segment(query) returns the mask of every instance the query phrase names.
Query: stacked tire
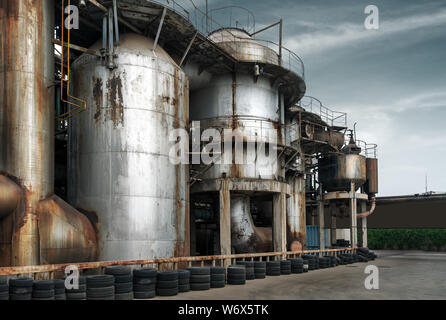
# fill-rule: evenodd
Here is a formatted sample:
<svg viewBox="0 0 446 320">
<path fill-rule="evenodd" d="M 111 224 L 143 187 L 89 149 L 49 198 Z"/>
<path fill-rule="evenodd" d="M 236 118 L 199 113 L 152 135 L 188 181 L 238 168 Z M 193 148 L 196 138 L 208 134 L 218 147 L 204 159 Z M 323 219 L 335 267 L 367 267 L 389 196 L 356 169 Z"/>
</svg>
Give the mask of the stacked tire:
<svg viewBox="0 0 446 320">
<path fill-rule="evenodd" d="M 246 280 L 254 280 L 255 278 L 255 271 L 254 262 L 252 261 L 241 261 L 237 262 L 237 265 L 241 265 L 245 266 L 246 278 Z"/>
<path fill-rule="evenodd" d="M 133 300 L 133 277 L 131 269 L 129 266 L 110 266 L 105 268 L 105 274 L 114 276 L 115 282 L 114 284 L 115 300 Z"/>
<path fill-rule="evenodd" d="M 157 277 L 158 273 L 156 269 L 150 268 L 145 268 L 141 269 L 133 270 L 133 289 L 134 299 L 148 299 L 156 297 L 156 287 Z"/>
<path fill-rule="evenodd" d="M 280 269 L 281 275 L 287 275 L 291 274 L 291 261 L 289 260 L 281 260 L 280 263 Z"/>
<path fill-rule="evenodd" d="M 228 284 L 235 285 L 242 285 L 246 284 L 246 267 L 243 265 L 230 265 L 227 270 L 228 282 Z"/>
<path fill-rule="evenodd" d="M 34 282 L 33 280 L 32 296 L 32 300 L 55 300 L 55 285 L 53 280 L 35 280 Z"/>
<path fill-rule="evenodd" d="M 328 256 L 324 256 L 324 258 L 328 259 L 329 263 L 329 267 L 335 267 L 337 265 L 337 261 L 335 256 L 331 256 L 327 255 Z"/>
<path fill-rule="evenodd" d="M 266 278 L 266 262 L 262 261 L 255 261 L 254 264 L 254 271 L 255 279 L 262 279 Z"/>
<path fill-rule="evenodd" d="M 28 278 L 20 278 L 16 279 L 10 279 L 9 284 L 9 294 L 10 292 L 9 299 L 12 300 L 31 300 L 32 296 L 33 286 L 33 280 Z"/>
<path fill-rule="evenodd" d="M 179 270 L 178 273 L 178 286 L 179 292 L 186 292 L 190 291 L 190 271 L 186 270 Z"/>
<path fill-rule="evenodd" d="M 303 258 L 304 259 L 308 261 L 308 270 L 316 270 L 317 268 L 316 256 L 312 255 L 304 255 Z"/>
<path fill-rule="evenodd" d="M 304 266 L 303 259 L 301 258 L 290 258 L 289 260 L 291 263 L 291 273 L 295 274 L 298 273 L 303 273 L 304 271 Z"/>
<path fill-rule="evenodd" d="M 307 259 L 303 259 L 303 272 L 305 272 L 303 273 L 308 272 L 309 268 L 309 261 Z"/>
<path fill-rule="evenodd" d="M 269 276 L 280 276 L 281 272 L 281 265 L 280 261 L 267 261 L 266 264 L 266 275 Z"/>
<path fill-rule="evenodd" d="M 69 300 L 86 300 L 87 296 L 86 289 L 87 291 L 86 281 L 86 277 L 81 275 L 78 279 L 78 288 L 76 289 L 66 289 L 66 299 Z"/>
<path fill-rule="evenodd" d="M 7 279 L 3 277 L 0 277 L 0 301 L 7 300 L 9 300 L 9 286 L 7 282 Z"/>
<path fill-rule="evenodd" d="M 319 257 L 319 265 L 321 269 L 329 268 L 330 266 L 330 260 L 328 258 L 324 257 Z"/>
<path fill-rule="evenodd" d="M 193 291 L 209 290 L 211 286 L 211 272 L 209 267 L 190 267 L 186 269 L 191 272 L 190 273 L 190 289 Z"/>
<path fill-rule="evenodd" d="M 54 294 L 55 300 L 67 300 L 65 289 L 65 281 L 61 279 L 55 279 L 57 280 L 53 280 L 54 284 L 55 296 Z"/>
<path fill-rule="evenodd" d="M 115 280 L 113 275 L 109 275 L 105 274 L 106 275 L 95 275 L 87 277 L 87 300 L 115 300 Z"/>
<path fill-rule="evenodd" d="M 156 295 L 161 296 L 173 296 L 177 295 L 179 291 L 178 287 L 179 283 L 178 278 L 178 272 L 176 271 L 159 271 L 157 276 L 156 289 Z"/>
<path fill-rule="evenodd" d="M 211 288 L 221 288 L 225 287 L 226 281 L 226 268 L 222 267 L 214 266 L 216 267 L 211 267 L 211 285 L 210 283 Z"/>
</svg>

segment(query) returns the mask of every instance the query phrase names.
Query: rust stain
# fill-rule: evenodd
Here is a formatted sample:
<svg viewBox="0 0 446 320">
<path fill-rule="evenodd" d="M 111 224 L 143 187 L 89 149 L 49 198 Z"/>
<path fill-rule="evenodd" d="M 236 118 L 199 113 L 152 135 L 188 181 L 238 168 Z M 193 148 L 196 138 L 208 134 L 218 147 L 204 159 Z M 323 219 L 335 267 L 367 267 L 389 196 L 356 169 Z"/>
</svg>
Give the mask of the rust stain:
<svg viewBox="0 0 446 320">
<path fill-rule="evenodd" d="M 124 104 L 122 92 L 122 81 L 119 75 L 114 74 L 112 78 L 107 81 L 108 97 L 108 102 L 110 106 L 110 110 L 109 112 L 110 118 L 113 122 L 116 129 L 119 125 L 123 125 L 124 119 Z"/>
<path fill-rule="evenodd" d="M 96 124 L 98 123 L 100 118 L 102 105 L 103 105 L 103 93 L 102 88 L 103 84 L 102 79 L 93 77 L 92 79 L 94 84 L 93 89 L 93 96 L 96 106 L 96 111 L 94 115 L 94 117 Z"/>
</svg>

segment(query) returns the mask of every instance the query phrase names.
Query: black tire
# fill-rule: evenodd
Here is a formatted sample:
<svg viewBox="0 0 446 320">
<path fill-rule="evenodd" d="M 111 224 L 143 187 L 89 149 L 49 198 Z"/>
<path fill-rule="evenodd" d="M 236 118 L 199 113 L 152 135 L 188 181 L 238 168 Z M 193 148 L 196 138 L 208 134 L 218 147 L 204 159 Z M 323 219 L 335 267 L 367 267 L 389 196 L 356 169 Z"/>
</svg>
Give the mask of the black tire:
<svg viewBox="0 0 446 320">
<path fill-rule="evenodd" d="M 246 268 L 242 266 L 229 266 L 227 270 L 228 271 L 228 275 L 231 274 L 241 274 L 245 275 L 246 273 Z"/>
<path fill-rule="evenodd" d="M 211 288 L 221 288 L 225 287 L 225 281 L 211 281 Z"/>
<path fill-rule="evenodd" d="M 78 282 L 79 286 L 84 285 L 86 286 L 86 276 L 81 276 L 78 278 Z M 70 282 L 69 280 L 69 284 L 72 285 L 74 284 L 74 280 L 73 278 Z M 67 279 L 63 279 L 64 281 L 64 288 L 65 286 L 65 280 Z"/>
<path fill-rule="evenodd" d="M 253 274 L 255 275 L 255 279 L 265 279 L 266 277 L 266 272 L 264 273 L 257 273 Z"/>
<path fill-rule="evenodd" d="M 104 273 L 108 275 L 115 275 L 113 276 L 120 275 L 127 275 L 131 274 L 131 268 L 128 266 L 108 266 L 107 268 L 106 266 Z"/>
<path fill-rule="evenodd" d="M 228 279 L 228 284 L 235 285 L 244 285 L 246 284 L 246 280 L 242 279 L 237 279 L 239 280 L 233 279 Z"/>
<path fill-rule="evenodd" d="M 303 268 L 295 268 L 291 270 L 291 273 L 296 274 L 303 273 Z"/>
<path fill-rule="evenodd" d="M 133 283 L 131 282 L 127 282 L 129 283 L 115 283 L 115 294 L 121 294 L 131 292 L 133 291 Z"/>
<path fill-rule="evenodd" d="M 134 294 L 134 299 L 150 299 L 155 297 L 156 295 L 156 294 L 155 290 L 151 291 L 144 291 L 142 292 L 134 291 L 133 296 Z"/>
<path fill-rule="evenodd" d="M 190 279 L 188 278 L 186 279 L 179 279 L 178 282 L 179 285 L 189 285 L 190 281 Z"/>
<path fill-rule="evenodd" d="M 133 279 L 133 283 L 135 284 L 144 285 L 156 284 L 156 277 L 146 278 L 134 277 Z"/>
<path fill-rule="evenodd" d="M 226 280 L 226 276 L 223 272 L 223 274 L 212 274 L 210 280 L 212 281 L 210 282 L 215 281 L 224 281 Z"/>
<path fill-rule="evenodd" d="M 248 274 L 247 272 L 246 276 L 246 280 L 255 280 L 255 275 L 254 273 L 250 273 Z"/>
<path fill-rule="evenodd" d="M 178 280 L 178 272 L 176 271 L 159 271 L 157 277 L 157 281 L 167 281 Z"/>
<path fill-rule="evenodd" d="M 267 270 L 266 275 L 269 276 L 280 276 L 281 274 L 280 270 L 276 271 L 278 270 Z"/>
<path fill-rule="evenodd" d="M 9 288 L 8 284 L 0 284 L 0 293 L 7 292 L 9 292 Z"/>
<path fill-rule="evenodd" d="M 86 284 L 80 284 L 78 288 L 79 289 L 66 289 L 66 293 L 81 293 L 86 292 L 87 287 Z"/>
<path fill-rule="evenodd" d="M 266 272 L 266 267 L 264 268 L 254 268 L 254 272 L 257 273 L 261 273 L 264 272 L 262 273 Z"/>
<path fill-rule="evenodd" d="M 5 300 L 9 300 L 9 292 L 3 292 L 1 293 L 0 294 L 0 300 L 4 301 Z"/>
<path fill-rule="evenodd" d="M 52 280 L 35 280 L 33 283 L 33 290 L 54 290 L 55 286 L 54 281 Z"/>
<path fill-rule="evenodd" d="M 134 296 L 134 294 L 132 290 L 131 292 L 123 293 L 119 293 L 115 294 L 115 300 L 133 300 Z"/>
<path fill-rule="evenodd" d="M 33 298 L 47 298 L 54 297 L 55 293 L 55 291 L 54 289 L 50 289 L 48 290 L 33 290 L 32 295 Z"/>
<path fill-rule="evenodd" d="M 114 286 L 108 286 L 110 287 L 91 288 L 87 288 L 87 299 L 92 298 L 100 298 L 114 295 L 115 294 L 115 290 Z"/>
<path fill-rule="evenodd" d="M 86 300 L 87 297 L 86 292 L 84 292 L 68 293 L 67 291 L 66 296 L 67 300 Z"/>
<path fill-rule="evenodd" d="M 32 294 L 30 293 L 28 294 L 10 294 L 9 296 L 9 300 L 31 300 L 32 298 Z"/>
<path fill-rule="evenodd" d="M 133 291 L 136 292 L 148 292 L 155 291 L 156 286 L 154 285 L 156 284 L 146 284 L 148 285 L 142 284 L 133 284 Z"/>
<path fill-rule="evenodd" d="M 33 285 L 33 280 L 28 278 L 18 278 L 16 279 L 10 279 L 9 282 L 9 286 L 12 287 L 32 287 Z"/>
<path fill-rule="evenodd" d="M 190 289 L 194 291 L 209 290 L 210 288 L 210 282 L 206 282 L 208 283 L 191 283 L 190 285 Z"/>
<path fill-rule="evenodd" d="M 209 283 L 211 280 L 211 276 L 209 275 L 191 275 L 190 280 L 189 280 L 191 284 L 194 283 Z"/>
<path fill-rule="evenodd" d="M 228 281 L 231 280 L 246 280 L 246 275 L 244 274 L 231 274 L 229 275 L 228 276 Z"/>
<path fill-rule="evenodd" d="M 254 268 L 256 269 L 263 268 L 261 269 L 266 269 L 266 262 L 264 261 L 254 261 Z"/>
<path fill-rule="evenodd" d="M 57 279 L 55 280 L 54 281 L 54 287 L 56 290 L 59 289 L 64 289 L 65 291 L 65 281 L 61 279 Z"/>
<path fill-rule="evenodd" d="M 157 288 L 156 290 L 156 294 L 159 296 L 173 296 L 177 295 L 179 291 L 177 287 L 173 288 Z"/>
<path fill-rule="evenodd" d="M 255 266 L 254 261 L 239 261 L 235 263 L 238 265 L 243 265 L 248 268 L 248 267 L 252 267 L 253 268 Z"/>
<path fill-rule="evenodd" d="M 287 270 L 281 270 L 280 274 L 283 275 L 290 275 L 291 274 L 291 270 L 289 269 L 285 269 Z"/>
<path fill-rule="evenodd" d="M 163 289 L 167 289 L 178 288 L 179 283 L 178 280 L 170 280 L 168 281 L 158 281 L 156 285 L 156 288 Z"/>
<path fill-rule="evenodd" d="M 143 278 L 156 278 L 158 273 L 156 269 L 150 268 L 145 268 L 141 269 L 137 269 L 133 270 L 133 275 L 134 277 Z"/>
<path fill-rule="evenodd" d="M 280 261 L 267 261 L 266 263 L 266 267 L 267 269 L 273 267 L 273 268 L 276 267 L 280 267 Z"/>
<path fill-rule="evenodd" d="M 57 294 L 53 297 L 55 297 L 55 300 L 67 300 L 66 294 Z"/>
<path fill-rule="evenodd" d="M 179 292 L 186 292 L 190 291 L 190 285 L 188 284 L 183 284 L 185 285 L 180 285 L 178 286 Z"/>
<path fill-rule="evenodd" d="M 190 267 L 186 269 L 189 271 L 190 271 L 191 276 L 194 275 L 210 275 L 210 268 L 208 267 Z"/>
<path fill-rule="evenodd" d="M 87 300 L 96 301 L 114 300 L 115 300 L 115 296 L 113 294 L 112 296 L 98 297 L 87 297 Z"/>
<path fill-rule="evenodd" d="M 214 266 L 216 267 L 211 267 L 211 275 L 224 274 L 226 273 L 226 268 L 224 267 Z"/>
<path fill-rule="evenodd" d="M 36 297 L 32 297 L 32 299 L 30 300 L 43 301 L 55 300 L 55 298 L 53 295 L 52 297 L 40 298 Z"/>
<path fill-rule="evenodd" d="M 87 290 L 90 288 L 100 288 L 113 286 L 115 282 L 114 277 L 115 276 L 109 275 L 94 275 L 92 276 L 88 276 L 87 279 Z"/>
<path fill-rule="evenodd" d="M 178 270 L 178 277 L 179 281 L 181 279 L 189 279 L 191 274 L 190 271 L 186 270 Z"/>
<path fill-rule="evenodd" d="M 9 287 L 9 292 L 12 294 L 20 295 L 23 294 L 31 294 L 32 292 L 32 287 Z"/>
<path fill-rule="evenodd" d="M 120 283 L 124 283 L 133 282 L 133 276 L 132 274 L 129 274 L 125 275 L 115 275 L 115 284 Z"/>
</svg>

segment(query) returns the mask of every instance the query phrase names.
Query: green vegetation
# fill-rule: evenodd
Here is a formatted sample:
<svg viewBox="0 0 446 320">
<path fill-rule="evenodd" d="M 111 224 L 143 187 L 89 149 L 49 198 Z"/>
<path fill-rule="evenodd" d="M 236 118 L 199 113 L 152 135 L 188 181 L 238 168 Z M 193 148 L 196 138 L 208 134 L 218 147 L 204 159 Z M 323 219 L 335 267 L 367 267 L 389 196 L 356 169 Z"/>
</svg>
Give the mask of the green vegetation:
<svg viewBox="0 0 446 320">
<path fill-rule="evenodd" d="M 371 249 L 394 249 L 399 250 L 416 249 L 425 250 L 442 251 L 446 250 L 446 229 L 368 229 L 368 247 Z"/>
</svg>

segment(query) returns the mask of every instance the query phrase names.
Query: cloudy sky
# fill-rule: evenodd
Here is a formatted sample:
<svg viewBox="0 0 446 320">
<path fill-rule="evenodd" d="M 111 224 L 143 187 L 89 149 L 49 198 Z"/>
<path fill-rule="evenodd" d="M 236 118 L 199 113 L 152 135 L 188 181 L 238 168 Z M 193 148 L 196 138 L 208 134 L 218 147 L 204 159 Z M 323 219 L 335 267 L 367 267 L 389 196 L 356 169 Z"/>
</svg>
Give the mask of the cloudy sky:
<svg viewBox="0 0 446 320">
<path fill-rule="evenodd" d="M 353 0 L 285 0 L 280 1 L 254 0 L 239 0 L 225 1 L 209 0 L 210 9 L 230 4 L 239 5 L 249 9 L 255 14 L 257 30 L 283 17 L 284 23 L 284 45 L 299 55 L 305 63 L 306 72 L 307 94 L 316 97 L 332 109 L 347 112 L 350 126 L 357 122 L 358 139 L 378 144 L 380 195 L 396 195 L 420 193 L 424 192 L 426 174 L 428 178 L 428 189 L 438 192 L 446 192 L 446 1 L 378 0 L 373 1 Z M 371 3 L 379 8 L 380 30 L 365 30 L 365 7 Z M 276 40 L 278 29 L 257 36 Z M 195 0 L 197 4 L 205 0 Z"/>
</svg>

